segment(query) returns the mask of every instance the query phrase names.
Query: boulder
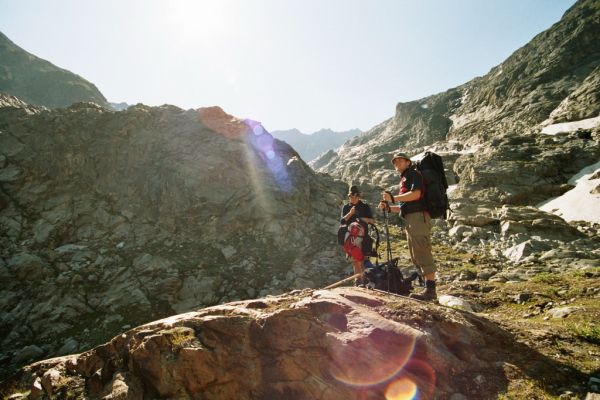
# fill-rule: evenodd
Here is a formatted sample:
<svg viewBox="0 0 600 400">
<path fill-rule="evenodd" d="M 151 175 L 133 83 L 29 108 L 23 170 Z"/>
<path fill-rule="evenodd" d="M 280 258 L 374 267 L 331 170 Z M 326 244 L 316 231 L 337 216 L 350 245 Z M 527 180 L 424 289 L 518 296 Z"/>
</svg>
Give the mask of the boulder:
<svg viewBox="0 0 600 400">
<path fill-rule="evenodd" d="M 457 238 L 455 239 L 460 240 L 463 238 L 464 234 L 471 231 L 471 230 L 472 229 L 467 226 L 463 225 L 456 225 L 448 231 L 448 235 L 452 238 Z"/>
<path fill-rule="evenodd" d="M 567 307 L 563 307 L 553 308 L 546 311 L 546 313 L 550 315 L 551 317 L 556 319 L 561 318 L 565 318 L 571 314 L 580 310 L 581 310 L 581 307 L 569 306 Z"/>
<path fill-rule="evenodd" d="M 376 292 L 353 288 L 339 288 L 334 290 L 297 291 L 275 297 L 231 303 L 173 316 L 138 327 L 117 336 L 107 343 L 84 353 L 39 362 L 26 367 L 27 373 L 21 373 L 0 384 L 0 392 L 6 397 L 30 388 L 41 378 L 41 396 L 65 397 L 67 390 L 82 397 L 105 398 L 234 398 L 241 399 L 264 398 L 290 398 L 339 399 L 390 398 L 406 387 L 424 398 L 474 398 L 485 392 L 493 398 L 506 390 L 502 365 L 506 362 L 524 362 L 534 356 L 523 349 L 510 354 L 512 335 L 493 324 L 472 314 Z M 546 369 L 558 368 L 547 362 Z"/>
<path fill-rule="evenodd" d="M 23 348 L 19 351 L 17 353 L 14 357 L 15 362 L 23 362 L 38 358 L 44 354 L 45 354 L 45 351 L 39 347 L 35 345 L 30 345 Z"/>
<path fill-rule="evenodd" d="M 450 307 L 466 311 L 472 312 L 474 311 L 470 303 L 464 299 L 455 296 L 449 295 L 443 295 L 438 298 L 439 304 Z"/>
<path fill-rule="evenodd" d="M 503 255 L 510 260 L 517 263 L 523 260 L 528 256 L 537 253 L 548 250 L 551 245 L 545 242 L 537 240 L 532 239 L 518 244 L 511 247 L 504 251 Z"/>
<path fill-rule="evenodd" d="M 77 352 L 79 348 L 79 342 L 73 338 L 68 338 L 59 349 L 56 354 L 63 356 L 61 355 L 73 354 Z"/>
<path fill-rule="evenodd" d="M 10 272 L 20 280 L 38 281 L 49 275 L 51 272 L 44 261 L 39 256 L 28 253 L 20 253 L 10 258 L 7 263 Z"/>
</svg>

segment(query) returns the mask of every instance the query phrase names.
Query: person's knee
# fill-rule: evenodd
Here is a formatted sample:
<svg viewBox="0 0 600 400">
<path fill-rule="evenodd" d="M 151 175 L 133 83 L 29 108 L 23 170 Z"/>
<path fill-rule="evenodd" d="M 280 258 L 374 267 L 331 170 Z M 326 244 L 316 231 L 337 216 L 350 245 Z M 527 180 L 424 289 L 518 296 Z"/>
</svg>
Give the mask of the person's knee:
<svg viewBox="0 0 600 400">
<path fill-rule="evenodd" d="M 420 236 L 413 237 L 412 243 L 413 242 L 415 248 L 420 249 L 431 250 L 431 241 L 429 236 L 422 235 Z"/>
</svg>

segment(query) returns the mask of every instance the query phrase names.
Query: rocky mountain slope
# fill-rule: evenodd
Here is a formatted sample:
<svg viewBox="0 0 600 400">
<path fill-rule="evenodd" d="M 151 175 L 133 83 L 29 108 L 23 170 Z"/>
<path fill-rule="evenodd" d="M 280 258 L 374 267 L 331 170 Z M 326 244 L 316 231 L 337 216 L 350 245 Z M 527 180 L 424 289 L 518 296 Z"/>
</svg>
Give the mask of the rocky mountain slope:
<svg viewBox="0 0 600 400">
<path fill-rule="evenodd" d="M 349 139 L 360 134 L 362 132 L 357 129 L 341 132 L 336 132 L 329 129 L 322 129 L 311 134 L 305 134 L 296 129 L 290 129 L 292 130 L 274 131 L 270 133 L 276 138 L 284 141 L 293 147 L 299 153 L 303 160 L 309 162 L 328 150 L 337 148 Z"/>
<path fill-rule="evenodd" d="M 32 105 L 44 106 L 49 108 L 66 107 L 76 102 L 89 101 L 108 107 L 107 101 L 94 84 L 71 72 L 58 67 L 49 62 L 27 52 L 15 44 L 0 31 L 0 91 L 15 96 Z"/>
<path fill-rule="evenodd" d="M 390 154 L 400 149 L 415 156 L 427 149 L 434 149 L 445 157 L 448 176 L 457 185 L 451 196 L 458 202 L 463 200 L 500 205 L 504 204 L 533 205 L 568 190 L 567 182 L 570 177 L 583 168 L 600 160 L 600 147 L 597 142 L 600 120 L 584 130 L 552 137 L 542 133 L 543 129 L 553 124 L 597 117 L 600 113 L 599 84 L 600 62 L 600 4 L 593 0 L 581 0 L 568 10 L 560 21 L 521 48 L 487 74 L 445 92 L 407 103 L 399 103 L 393 117 L 345 144 L 335 152 L 331 151 L 313 162 L 317 171 L 326 172 L 347 182 L 366 182 L 385 187 L 397 184 L 397 179 L 389 165 Z"/>
<path fill-rule="evenodd" d="M 101 343 L 126 327 L 199 307 L 286 291 L 295 288 L 318 287 L 343 277 L 347 266 L 335 244 L 339 206 L 347 190 L 345 185 L 314 173 L 287 144 L 276 140 L 257 123 L 234 118 L 217 107 L 185 111 L 172 106 L 150 107 L 139 105 L 118 113 L 91 103 L 80 103 L 64 109 L 50 110 L 31 106 L 5 94 L 0 97 L 0 338 L 0 366 L 10 368 L 41 357 L 68 353 Z"/>
</svg>

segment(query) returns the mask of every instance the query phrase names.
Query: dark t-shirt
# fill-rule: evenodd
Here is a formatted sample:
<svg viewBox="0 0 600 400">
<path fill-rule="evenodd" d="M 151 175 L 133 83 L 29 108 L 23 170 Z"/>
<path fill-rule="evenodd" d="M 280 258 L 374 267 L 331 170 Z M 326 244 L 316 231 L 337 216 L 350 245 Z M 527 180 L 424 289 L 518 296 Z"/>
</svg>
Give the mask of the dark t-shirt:
<svg viewBox="0 0 600 400">
<path fill-rule="evenodd" d="M 401 215 L 404 216 L 411 213 L 425 211 L 426 207 L 424 200 L 424 195 L 423 178 L 413 167 L 405 170 L 401 176 L 399 187 L 399 193 L 402 194 L 416 190 L 421 190 L 421 199 L 414 201 L 400 203 Z"/>
<path fill-rule="evenodd" d="M 358 218 L 373 218 L 371 210 L 369 205 L 360 201 L 355 205 L 356 209 L 356 212 L 348 221 L 343 218 L 350 210 L 354 206 L 350 203 L 344 205 L 342 211 L 340 219 L 340 223 L 344 225 L 357 221 Z M 368 225 L 365 221 L 359 221 L 363 224 L 368 232 Z"/>
</svg>

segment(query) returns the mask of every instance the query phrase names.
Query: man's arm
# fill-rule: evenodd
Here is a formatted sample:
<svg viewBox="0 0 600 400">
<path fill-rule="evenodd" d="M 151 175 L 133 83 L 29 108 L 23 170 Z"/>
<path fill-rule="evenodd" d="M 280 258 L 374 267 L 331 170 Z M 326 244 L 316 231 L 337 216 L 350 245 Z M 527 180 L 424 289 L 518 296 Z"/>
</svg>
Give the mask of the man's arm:
<svg viewBox="0 0 600 400">
<path fill-rule="evenodd" d="M 421 197 L 421 190 L 419 189 L 415 189 L 415 190 L 405 193 L 394 196 L 394 201 L 397 202 L 409 202 L 419 200 Z"/>
<path fill-rule="evenodd" d="M 395 202 L 405 202 L 416 201 L 421 198 L 421 189 L 416 189 L 405 193 L 393 196 Z M 394 205 L 389 205 L 388 203 L 390 212 L 400 213 L 400 206 Z M 379 209 L 383 209 L 386 207 L 380 203 Z M 387 193 L 384 198 L 388 197 Z"/>
<path fill-rule="evenodd" d="M 348 207 L 347 205 L 343 207 L 340 223 L 344 224 L 348 222 L 356 212 L 356 208 L 353 206 Z M 346 210 L 349 208 L 348 212 Z"/>
</svg>

